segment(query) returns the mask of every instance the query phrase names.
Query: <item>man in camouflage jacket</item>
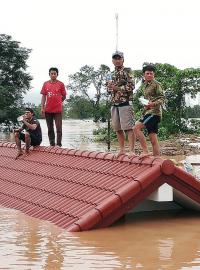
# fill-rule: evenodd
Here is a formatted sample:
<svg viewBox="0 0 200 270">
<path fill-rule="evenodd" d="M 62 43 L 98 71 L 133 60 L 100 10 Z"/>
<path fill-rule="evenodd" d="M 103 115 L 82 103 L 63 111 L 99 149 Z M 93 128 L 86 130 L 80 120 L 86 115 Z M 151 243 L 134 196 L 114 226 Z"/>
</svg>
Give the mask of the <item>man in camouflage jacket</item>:
<svg viewBox="0 0 200 270">
<path fill-rule="evenodd" d="M 126 68 L 123 66 L 124 60 L 124 56 L 122 52 L 116 51 L 112 56 L 112 61 L 116 69 L 111 73 L 111 79 L 107 83 L 107 88 L 108 92 L 111 96 L 111 103 L 112 105 L 111 110 L 112 126 L 116 132 L 119 144 L 120 150 L 118 155 L 125 154 L 125 131 L 127 132 L 130 150 L 130 154 L 134 153 L 135 139 L 135 135 L 133 131 L 134 121 L 132 106 L 130 105 L 130 101 L 132 101 L 134 85 L 134 82 L 132 72 L 130 68 Z"/>
</svg>

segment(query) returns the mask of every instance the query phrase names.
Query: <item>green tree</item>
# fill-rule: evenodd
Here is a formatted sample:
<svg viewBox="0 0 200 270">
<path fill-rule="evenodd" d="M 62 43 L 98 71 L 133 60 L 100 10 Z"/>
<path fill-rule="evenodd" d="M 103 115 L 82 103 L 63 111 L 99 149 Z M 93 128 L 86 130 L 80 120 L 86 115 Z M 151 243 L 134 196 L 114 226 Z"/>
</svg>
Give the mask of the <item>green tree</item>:
<svg viewBox="0 0 200 270">
<path fill-rule="evenodd" d="M 101 117 L 100 112 L 100 105 L 102 100 L 105 99 L 106 92 L 105 87 L 106 77 L 110 71 L 109 67 L 105 65 L 101 65 L 96 71 L 93 66 L 90 66 L 86 65 L 82 67 L 81 67 L 79 72 L 76 72 L 76 73 L 69 76 L 69 82 L 68 89 L 72 91 L 75 96 L 77 94 L 83 97 L 89 101 L 93 108 L 93 113 L 94 121 L 98 121 Z M 95 93 L 92 95 L 89 93 L 91 92 Z"/>
<path fill-rule="evenodd" d="M 75 96 L 71 95 L 67 101 L 67 104 L 64 106 L 66 111 L 67 111 L 67 117 L 71 118 L 80 119 L 84 119 L 91 118 L 93 115 L 93 108 L 91 103 L 89 100 L 82 96 Z"/>
<path fill-rule="evenodd" d="M 193 106 L 195 107 L 186 107 L 185 112 L 185 116 L 186 120 L 188 118 L 200 118 L 200 106 L 198 105 Z"/>
<path fill-rule="evenodd" d="M 22 102 L 23 100 L 23 95 L 30 87 L 30 83 L 32 78 L 29 73 L 26 72 L 27 66 L 26 62 L 30 54 L 31 50 L 20 46 L 20 42 L 12 40 L 11 36 L 3 34 L 0 34 L 0 123 L 8 120 L 15 121 L 17 116 L 21 113 Z"/>
</svg>

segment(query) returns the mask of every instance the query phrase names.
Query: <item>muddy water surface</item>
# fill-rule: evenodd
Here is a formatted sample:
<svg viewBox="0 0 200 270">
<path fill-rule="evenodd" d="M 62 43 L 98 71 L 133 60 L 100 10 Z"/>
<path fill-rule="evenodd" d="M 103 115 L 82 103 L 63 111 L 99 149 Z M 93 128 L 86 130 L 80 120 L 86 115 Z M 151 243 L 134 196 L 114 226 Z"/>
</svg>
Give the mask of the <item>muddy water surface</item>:
<svg viewBox="0 0 200 270">
<path fill-rule="evenodd" d="M 184 270 L 189 269 L 200 270 L 200 213 L 189 211 L 176 211 L 140 213 L 130 214 L 110 228 L 102 229 L 79 233 L 69 233 L 46 221 L 43 221 L 29 217 L 15 210 L 0 207 L 0 269 L 13 270 L 37 270 L 92 269 L 103 269 L 107 270 L 118 269 L 125 269 L 170 270 L 180 269 Z M 63 146 L 70 148 L 78 148 L 102 151 L 106 151 L 106 145 L 102 144 L 97 144 L 93 142 L 92 129 L 96 126 L 90 121 L 77 121 L 69 122 L 64 124 L 64 131 Z M 43 131 L 44 145 L 48 145 L 47 135 L 44 126 Z M 0 134 L 0 139 L 5 138 L 12 141 L 11 135 Z M 199 156 L 187 157 L 193 160 L 199 161 Z M 185 157 L 172 157 L 179 161 Z"/>
<path fill-rule="evenodd" d="M 65 269 L 153 269 L 200 269 L 200 216 L 195 213 L 183 212 L 167 212 L 152 213 L 129 215 L 122 221 L 109 228 L 79 233 L 69 233 L 47 222 L 28 217 L 17 211 L 1 208 L 0 211 L 1 218 L 0 223 L 0 252 L 1 258 L 0 265 L 0 269 L 14 269 L 19 270 L 32 269 L 54 269 L 58 270 Z"/>
</svg>

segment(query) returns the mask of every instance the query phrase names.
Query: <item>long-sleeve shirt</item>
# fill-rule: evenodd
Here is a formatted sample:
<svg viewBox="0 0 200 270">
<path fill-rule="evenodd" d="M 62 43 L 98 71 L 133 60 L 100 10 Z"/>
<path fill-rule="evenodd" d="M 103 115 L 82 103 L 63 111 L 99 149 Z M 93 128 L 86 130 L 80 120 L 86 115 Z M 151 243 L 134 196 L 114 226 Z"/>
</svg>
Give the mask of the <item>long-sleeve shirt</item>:
<svg viewBox="0 0 200 270">
<path fill-rule="evenodd" d="M 141 91 L 145 98 L 154 103 L 154 107 L 147 109 L 144 110 L 144 114 L 150 114 L 155 115 L 162 116 L 162 105 L 163 105 L 165 101 L 165 97 L 164 92 L 160 83 L 155 80 L 150 81 L 152 82 L 144 82 L 141 87 L 140 91 Z"/>
<path fill-rule="evenodd" d="M 133 99 L 133 91 L 135 86 L 134 81 L 133 74 L 130 68 L 121 67 L 119 70 L 119 68 L 115 68 L 115 70 L 111 73 L 112 77 L 112 81 L 117 87 L 117 91 L 109 91 L 108 89 L 108 93 L 111 94 L 111 102 L 114 106 L 115 103 L 116 105 L 128 102 Z"/>
</svg>

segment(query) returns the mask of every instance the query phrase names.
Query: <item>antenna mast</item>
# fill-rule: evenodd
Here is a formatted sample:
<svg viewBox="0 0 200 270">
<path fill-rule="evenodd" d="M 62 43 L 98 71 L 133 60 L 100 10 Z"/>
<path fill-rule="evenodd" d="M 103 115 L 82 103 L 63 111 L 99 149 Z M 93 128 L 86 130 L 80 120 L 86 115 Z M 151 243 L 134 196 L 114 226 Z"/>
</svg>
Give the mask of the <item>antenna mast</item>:
<svg viewBox="0 0 200 270">
<path fill-rule="evenodd" d="M 115 14 L 116 24 L 116 51 L 118 51 L 118 13 Z"/>
</svg>

